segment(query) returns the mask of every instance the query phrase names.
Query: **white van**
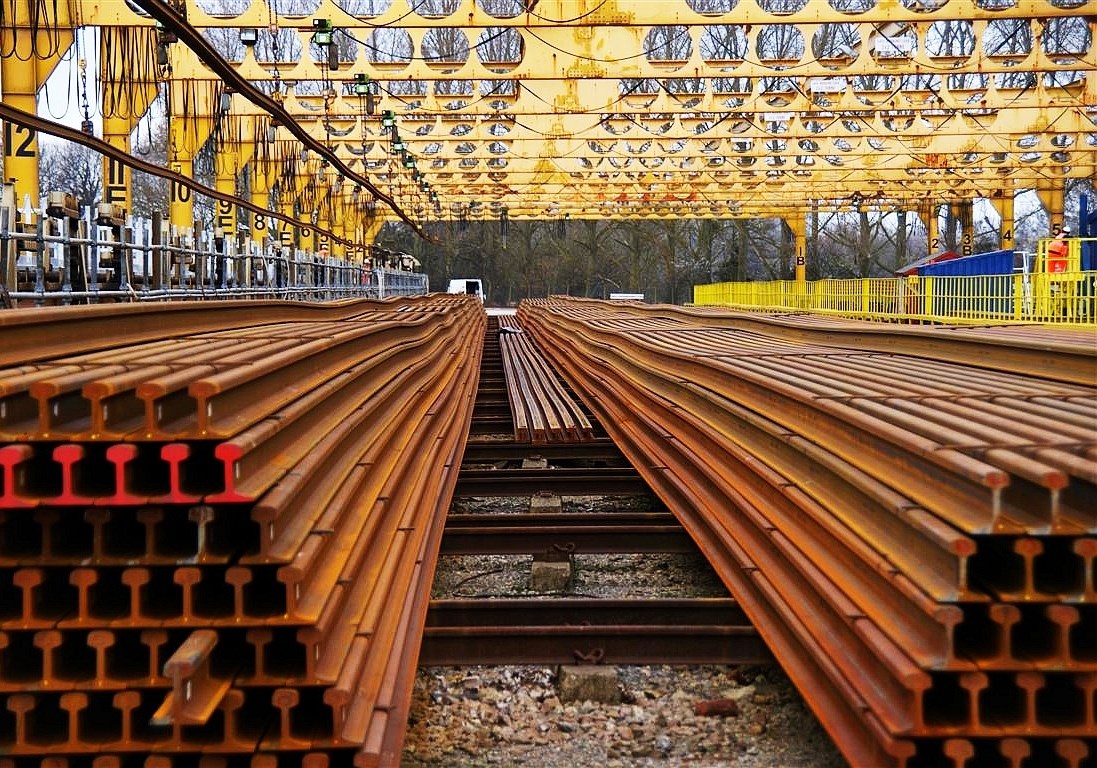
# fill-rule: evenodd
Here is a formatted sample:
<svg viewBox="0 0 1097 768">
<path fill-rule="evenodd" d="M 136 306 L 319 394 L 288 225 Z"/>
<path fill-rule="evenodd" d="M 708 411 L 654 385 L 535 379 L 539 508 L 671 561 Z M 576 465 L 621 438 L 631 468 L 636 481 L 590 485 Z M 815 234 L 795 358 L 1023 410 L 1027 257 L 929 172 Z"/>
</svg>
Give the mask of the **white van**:
<svg viewBox="0 0 1097 768">
<path fill-rule="evenodd" d="M 468 294 L 477 296 L 483 304 L 485 297 L 481 280 L 477 278 L 462 278 L 460 279 L 451 279 L 449 283 L 448 293 L 453 294 Z"/>
</svg>

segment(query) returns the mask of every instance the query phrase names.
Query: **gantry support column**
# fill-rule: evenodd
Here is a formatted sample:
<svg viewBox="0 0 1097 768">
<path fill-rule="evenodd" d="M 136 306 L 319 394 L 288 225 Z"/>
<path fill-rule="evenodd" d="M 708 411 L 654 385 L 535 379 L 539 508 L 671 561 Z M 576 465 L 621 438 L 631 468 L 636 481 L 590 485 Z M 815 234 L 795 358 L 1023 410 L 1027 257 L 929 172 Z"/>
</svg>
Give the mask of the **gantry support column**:
<svg viewBox="0 0 1097 768">
<path fill-rule="evenodd" d="M 229 258 L 235 255 L 235 246 L 237 223 L 235 202 L 219 200 L 216 203 L 216 211 L 214 220 L 215 232 L 215 242 L 218 253 L 214 279 L 214 287 L 221 288 L 227 287 L 229 274 L 228 263 Z M 215 190 L 235 197 L 237 188 L 237 178 L 236 173 L 237 153 L 235 147 L 228 148 L 222 147 L 217 158 L 217 169 L 215 177 Z"/>
<path fill-rule="evenodd" d="M 198 117 L 209 113 L 208 105 L 199 105 L 192 109 L 192 114 L 182 114 L 181 109 L 187 101 L 181 84 L 173 80 L 169 93 L 169 131 L 168 168 L 186 178 L 193 178 L 193 161 L 198 150 L 208 138 L 212 129 L 212 121 L 207 117 Z M 191 189 L 173 179 L 169 189 L 169 228 L 172 247 L 184 247 L 189 243 L 184 239 L 195 230 L 194 197 Z M 194 256 L 176 252 L 172 256 L 173 277 L 183 286 L 186 265 L 194 265 L 196 279 L 201 279 L 204 265 L 197 263 Z M 173 57 L 176 51 L 181 46 L 173 46 Z"/>
<path fill-rule="evenodd" d="M 37 132 L 31 127 L 5 122 L 3 135 L 4 151 L 4 179 L 14 185 L 14 195 L 17 212 L 28 202 L 32 208 L 38 208 L 40 195 L 39 184 L 39 156 Z M 37 111 L 36 95 L 39 85 L 37 70 L 34 61 L 21 61 L 16 55 L 0 59 L 3 88 L 3 99 L 5 103 L 35 115 Z M 6 50 L 11 44 L 11 31 L 4 29 L 1 43 Z"/>
<path fill-rule="evenodd" d="M 346 259 L 361 261 L 363 256 L 361 244 L 357 236 L 364 211 L 363 206 L 359 201 L 360 195 L 353 192 L 350 196 L 344 197 L 343 209 L 344 213 L 342 224 L 344 229 L 340 234 L 350 243 L 345 246 Z"/>
<path fill-rule="evenodd" d="M 279 288 L 295 284 L 296 278 L 294 273 L 298 232 L 296 227 L 287 223 L 280 223 L 278 236 L 281 254 L 276 266 L 276 274 L 275 283 Z M 295 216 L 295 206 L 296 190 L 283 179 L 279 183 L 279 206 L 282 214 L 291 218 Z"/>
<path fill-rule="evenodd" d="M 301 220 L 306 220 L 317 214 L 320 197 L 313 170 L 306 163 L 295 178 L 295 189 L 290 204 L 289 215 Z M 299 227 L 296 234 L 297 248 L 307 253 L 312 253 L 316 247 L 315 231 L 308 227 Z"/>
<path fill-rule="evenodd" d="M 1050 178 L 1038 183 L 1036 190 L 1040 200 L 1048 214 L 1050 233 L 1052 233 L 1065 224 L 1065 181 L 1061 178 Z"/>
<path fill-rule="evenodd" d="M 281 239 L 282 245 L 289 249 L 288 268 L 288 280 L 290 285 L 299 285 L 302 278 L 298 256 L 298 252 L 312 253 L 314 246 L 314 231 L 308 227 L 296 227 L 286 224 L 282 230 Z M 307 184 L 303 176 L 299 175 L 294 178 L 294 187 L 283 191 L 281 203 L 282 213 L 299 221 L 308 217 L 303 211 L 315 205 L 315 197 L 305 195 Z"/>
<path fill-rule="evenodd" d="M 44 5 L 43 10 L 47 15 L 56 8 L 59 18 L 38 18 L 39 27 L 36 36 L 29 28 L 29 3 L 19 2 L 7 7 L 14 16 L 5 19 L 0 34 L 0 49 L 6 53 L 0 60 L 0 79 L 3 103 L 31 114 L 37 114 L 37 93 L 71 45 L 73 38 L 67 3 Z M 28 200 L 33 209 L 39 209 L 41 193 L 39 187 L 39 149 L 37 132 L 32 127 L 3 122 L 3 137 L 4 181 L 14 184 L 14 205 L 20 211 Z M 42 57 L 42 52 L 49 52 L 48 56 Z"/>
<path fill-rule="evenodd" d="M 939 212 L 939 203 L 926 200 L 919 206 L 918 213 L 926 228 L 927 236 L 927 250 L 928 254 L 932 255 L 940 251 L 941 247 L 940 235 Z"/>
<path fill-rule="evenodd" d="M 350 201 L 348 186 L 344 183 L 341 187 L 337 199 L 337 206 L 334 224 L 334 233 L 345 242 L 353 231 L 354 218 L 353 207 Z M 340 242 L 335 244 L 335 252 L 343 263 L 339 267 L 339 286 L 344 286 L 350 282 L 348 263 L 353 259 L 355 247 Z"/>
<path fill-rule="evenodd" d="M 267 173 L 258 165 L 252 164 L 252 182 L 251 201 L 258 207 L 265 210 L 269 209 L 272 174 Z M 272 219 L 267 215 L 256 213 L 251 213 L 250 239 L 254 245 L 260 249 L 264 247 L 268 235 L 276 234 Z"/>
<path fill-rule="evenodd" d="M 169 169 L 187 178 L 193 178 L 193 159 L 196 149 L 186 140 L 184 124 L 185 118 L 177 118 L 173 115 L 169 119 Z M 194 203 L 192 190 L 173 179 L 170 184 L 169 205 L 169 222 L 176 234 L 181 235 L 186 230 L 192 229 L 194 225 Z"/>
<path fill-rule="evenodd" d="M 318 231 L 315 236 L 317 245 L 314 260 L 314 284 L 318 286 L 327 286 L 329 279 L 329 260 L 332 253 L 332 243 L 329 236 Z M 333 208 L 336 196 L 325 175 L 319 186 L 318 199 L 318 206 L 319 216 L 317 222 L 318 227 L 329 230 L 331 229 L 333 216 Z"/>
<path fill-rule="evenodd" d="M 806 257 L 807 253 L 806 220 L 803 212 L 799 212 L 796 216 L 787 218 L 785 220 L 792 234 L 794 247 L 793 254 L 794 273 L 795 281 L 799 284 L 806 284 Z"/>
<path fill-rule="evenodd" d="M 132 209 L 131 171 L 125 164 L 113 158 L 103 157 L 104 202 L 120 206 L 128 215 Z M 103 118 L 103 140 L 129 154 L 130 148 L 131 121 L 129 117 L 112 116 Z"/>
<path fill-rule="evenodd" d="M 269 209 L 271 189 L 276 178 L 274 163 L 268 158 L 262 161 L 254 160 L 251 164 L 252 192 L 251 199 L 254 204 L 265 211 Z M 265 255 L 268 236 L 278 237 L 278 230 L 274 219 L 262 214 L 251 214 L 252 225 L 250 230 L 251 250 Z M 249 287 L 253 283 L 256 272 L 255 263 L 249 265 L 246 283 Z M 269 272 L 264 277 L 264 286 L 269 282 Z"/>
<path fill-rule="evenodd" d="M 385 222 L 384 218 L 380 215 L 376 211 L 366 213 L 362 218 L 360 235 L 363 252 L 374 244 L 377 235 Z"/>
<path fill-rule="evenodd" d="M 958 240 L 960 256 L 971 256 L 974 252 L 974 234 L 973 201 L 969 199 L 955 202 L 951 204 L 954 215 L 960 227 L 960 231 Z"/>
<path fill-rule="evenodd" d="M 1011 186 L 1001 191 L 1000 196 L 994 198 L 990 201 L 1000 215 L 1001 219 L 999 244 L 999 248 L 1005 250 L 1013 250 L 1015 241 L 1014 234 L 1015 221 L 1014 214 L 1015 200 L 1013 187 Z"/>
<path fill-rule="evenodd" d="M 101 100 L 102 128 L 103 140 L 127 154 L 131 152 L 131 135 L 157 95 L 160 86 L 155 80 L 137 83 L 127 90 L 118 89 L 114 84 L 130 82 L 133 76 L 132 63 L 115 51 L 108 50 L 106 35 L 100 35 L 99 74 L 102 96 Z M 132 170 L 125 164 L 112 158 L 103 157 L 104 202 L 119 206 L 128 214 L 132 213 Z M 151 28 L 139 28 L 144 41 L 150 45 L 155 43 L 156 31 Z M 119 93 L 125 93 L 126 97 L 120 97 Z"/>
<path fill-rule="evenodd" d="M 329 197 L 330 202 L 328 208 L 330 217 L 329 228 L 337 238 L 331 241 L 329 247 L 329 253 L 333 258 L 346 259 L 347 249 L 339 240 L 345 239 L 346 211 L 346 200 L 343 193 L 344 186 L 342 184 L 330 188 Z"/>
</svg>

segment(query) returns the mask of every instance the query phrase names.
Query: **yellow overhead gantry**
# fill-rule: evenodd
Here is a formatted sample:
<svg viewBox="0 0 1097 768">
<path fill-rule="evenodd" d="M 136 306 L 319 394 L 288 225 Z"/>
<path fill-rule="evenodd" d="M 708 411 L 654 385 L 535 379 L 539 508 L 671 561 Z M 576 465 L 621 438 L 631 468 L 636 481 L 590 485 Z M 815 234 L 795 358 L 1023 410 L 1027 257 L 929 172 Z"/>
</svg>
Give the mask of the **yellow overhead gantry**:
<svg viewBox="0 0 1097 768">
<path fill-rule="evenodd" d="M 194 153 L 212 135 L 226 170 L 221 183 L 255 165 L 284 212 L 353 229 L 362 238 L 396 212 L 417 224 L 443 217 L 577 218 L 783 216 L 802 247 L 804 213 L 813 209 L 906 209 L 934 218 L 936 206 L 990 198 L 1008 219 L 1015 193 L 1035 188 L 1055 222 L 1061 220 L 1065 181 L 1097 176 L 1097 66 L 1093 42 L 1095 18 L 1079 0 L 416 0 L 185 0 L 170 5 L 154 0 L 70 0 L 69 7 L 41 27 L 99 26 L 148 66 L 107 69 L 100 85 L 104 91 L 162 89 L 168 94 L 172 167 L 187 174 Z M 295 123 L 287 126 L 247 94 L 225 90 L 229 73 L 276 102 Z M 187 48 L 181 24 L 199 32 L 229 71 Z M 0 19 L 6 35 L 27 36 L 33 19 Z M 330 154 L 301 152 L 302 130 Z M 370 182 L 370 191 L 337 169 L 337 162 Z M 174 199 L 172 220 L 185 226 L 188 212 Z"/>
</svg>

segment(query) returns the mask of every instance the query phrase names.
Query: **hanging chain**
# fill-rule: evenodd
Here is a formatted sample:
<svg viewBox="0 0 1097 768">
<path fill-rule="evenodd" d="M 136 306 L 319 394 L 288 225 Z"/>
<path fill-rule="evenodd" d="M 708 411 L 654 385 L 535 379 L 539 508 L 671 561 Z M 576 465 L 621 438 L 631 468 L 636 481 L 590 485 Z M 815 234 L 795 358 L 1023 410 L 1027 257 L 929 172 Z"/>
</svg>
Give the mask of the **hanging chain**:
<svg viewBox="0 0 1097 768">
<path fill-rule="evenodd" d="M 80 41 L 80 35 L 78 31 L 76 38 L 77 38 L 77 47 L 80 84 L 80 96 L 84 119 L 81 124 L 81 131 L 91 137 L 94 133 L 94 126 L 90 116 L 90 105 L 88 97 L 87 74 L 87 60 L 79 55 Z"/>
</svg>

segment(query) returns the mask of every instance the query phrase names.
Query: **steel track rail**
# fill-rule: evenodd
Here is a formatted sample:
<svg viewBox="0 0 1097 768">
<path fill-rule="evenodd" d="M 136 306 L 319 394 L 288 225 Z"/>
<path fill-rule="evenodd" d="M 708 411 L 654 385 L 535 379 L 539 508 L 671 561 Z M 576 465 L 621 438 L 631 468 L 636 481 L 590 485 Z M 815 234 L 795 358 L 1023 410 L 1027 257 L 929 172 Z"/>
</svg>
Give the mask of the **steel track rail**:
<svg viewBox="0 0 1097 768">
<path fill-rule="evenodd" d="M 435 297 L 411 302 L 319 306 L 289 322 L 202 304 L 154 315 L 170 319 L 150 337 L 141 327 L 126 338 L 128 306 L 68 310 L 118 326 L 105 351 L 78 355 L 52 350 L 43 363 L 0 371 L 8 431 L 21 441 L 0 444 L 0 683 L 7 704 L 0 751 L 24 761 L 55 753 L 111 759 L 168 752 L 193 761 L 211 749 L 227 756 L 275 752 L 300 765 L 333 758 L 396 765 L 404 732 L 391 716 L 406 710 L 436 556 L 471 417 L 477 381 L 484 316 L 479 304 L 463 298 Z M 14 324 L 50 340 L 63 337 L 48 321 L 70 322 L 63 313 L 29 312 L 47 325 Z M 162 409 L 133 408 L 145 391 Z M 87 430 L 88 423 L 109 427 L 111 436 Z"/>
<path fill-rule="evenodd" d="M 481 374 L 470 433 L 477 436 L 490 436 L 497 438 L 513 434 L 514 426 L 507 397 L 498 331 L 499 325 L 499 317 L 489 315 L 487 330 L 483 339 L 481 357 Z"/>
<path fill-rule="evenodd" d="M 994 326 L 948 326 L 906 325 L 852 320 L 805 313 L 776 312 L 770 314 L 713 308 L 639 305 L 631 308 L 639 317 L 679 319 L 687 323 L 699 323 L 709 327 L 753 331 L 768 337 L 785 339 L 800 344 L 818 344 L 840 349 L 853 348 L 921 357 L 973 367 L 1083 385 L 1093 385 L 1097 364 L 1097 347 L 1092 330 L 1057 329 L 1052 332 L 1040 325 L 1019 323 Z M 572 315 L 580 316 L 586 307 L 598 306 L 593 300 L 572 299 Z"/>
<path fill-rule="evenodd" d="M 421 296 L 375 300 L 345 300 L 321 304 L 290 301 L 226 301 L 222 302 L 138 304 L 34 308 L 0 314 L 0 366 L 17 366 L 32 362 L 202 333 L 263 326 L 286 321 L 314 322 L 347 320 L 366 313 L 429 306 Z"/>
<path fill-rule="evenodd" d="M 455 492 L 456 496 L 512 496 L 531 495 L 541 492 L 552 492 L 558 495 L 627 494 L 644 494 L 647 486 L 633 468 L 570 468 L 558 467 L 545 469 L 466 469 L 461 473 Z"/>
<path fill-rule="evenodd" d="M 432 600 L 427 620 L 420 663 L 427 666 L 494 664 L 571 664 L 593 660 L 609 664 L 751 664 L 772 663 L 772 656 L 734 601 L 726 598 L 631 600 L 549 599 Z"/>
<path fill-rule="evenodd" d="M 522 331 L 514 316 L 502 316 L 500 320 L 499 342 L 507 387 L 507 396 L 515 429 L 515 441 L 539 444 L 559 442 L 575 443 L 595 439 L 593 426 L 579 405 L 565 389 L 543 355 Z"/>
<path fill-rule="evenodd" d="M 695 553 L 697 548 L 671 513 L 552 513 L 541 512 L 526 514 L 448 514 L 440 554 L 539 554 L 551 552 L 580 554 L 589 553 Z"/>
<path fill-rule="evenodd" d="M 605 307 L 587 302 L 554 301 L 523 305 L 522 317 L 632 461 L 709 557 L 853 765 L 988 765 L 1038 754 L 1043 764 L 1075 767 L 1091 756 L 1087 742 L 1097 730 L 1091 716 L 1097 668 L 1083 638 L 1095 621 L 1091 575 L 1097 551 L 1092 461 L 1097 443 L 1092 416 L 1093 390 L 1018 374 L 1017 359 L 1031 359 L 1032 340 L 1019 341 L 1020 356 L 1006 355 L 1002 372 L 950 362 L 980 349 L 941 335 L 936 343 L 956 348 L 917 356 L 880 355 L 872 344 L 841 349 L 791 341 L 782 334 L 720 327 L 678 313 Z M 1076 700 L 1082 717 L 1061 719 L 1052 701 Z M 1021 638 L 1038 636 L 1049 640 L 1038 653 Z M 964 434 L 980 434 L 979 449 Z M 1058 348 L 1054 333 L 1045 347 Z"/>
<path fill-rule="evenodd" d="M 591 442 L 536 445 L 514 441 L 470 442 L 465 447 L 464 462 L 468 464 L 482 464 L 500 462 L 520 462 L 524 459 L 538 457 L 559 463 L 566 460 L 575 463 L 581 462 L 617 466 L 626 465 L 627 461 L 611 440 L 603 438 Z"/>
</svg>

